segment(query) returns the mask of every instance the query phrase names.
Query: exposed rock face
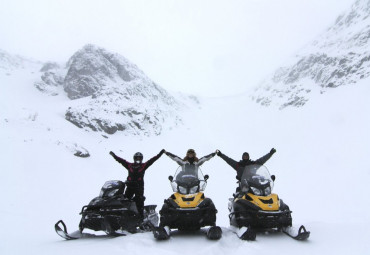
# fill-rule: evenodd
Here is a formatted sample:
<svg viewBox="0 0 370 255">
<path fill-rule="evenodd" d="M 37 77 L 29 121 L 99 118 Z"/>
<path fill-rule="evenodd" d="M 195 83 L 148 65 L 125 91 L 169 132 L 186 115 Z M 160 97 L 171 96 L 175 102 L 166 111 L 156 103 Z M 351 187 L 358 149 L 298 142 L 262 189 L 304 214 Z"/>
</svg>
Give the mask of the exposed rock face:
<svg viewBox="0 0 370 255">
<path fill-rule="evenodd" d="M 81 128 L 86 128 L 95 131 L 102 131 L 108 134 L 113 134 L 118 131 L 123 131 L 130 134 L 137 135 L 143 134 L 146 135 L 158 135 L 162 132 L 163 126 L 166 123 L 175 126 L 182 122 L 176 111 L 179 107 L 178 103 L 173 98 L 160 94 L 161 90 L 148 91 L 139 89 L 140 87 L 131 86 L 127 90 L 123 91 L 119 88 L 115 87 L 106 88 L 95 93 L 87 104 L 83 104 L 75 107 L 70 107 L 66 113 L 66 119 Z"/>
<path fill-rule="evenodd" d="M 108 52 L 105 49 L 99 48 L 93 45 L 86 45 L 84 48 L 73 55 L 67 64 L 68 72 L 65 78 L 64 84 L 64 88 L 67 93 L 69 98 L 76 99 L 92 95 L 104 87 L 113 83 L 128 82 L 138 79 L 146 78 L 144 73 L 122 56 Z"/>
<path fill-rule="evenodd" d="M 59 87 L 62 87 L 64 83 L 65 70 L 61 68 L 60 69 L 60 65 L 54 62 L 48 62 L 44 64 L 40 70 L 43 74 L 41 76 L 41 81 L 35 82 L 34 86 L 39 90 L 44 93 L 49 95 L 54 96 L 58 95 L 60 90 Z"/>
<path fill-rule="evenodd" d="M 76 143 L 66 142 L 57 141 L 56 144 L 56 145 L 64 147 L 67 150 L 75 156 L 78 157 L 85 158 L 90 157 L 90 155 L 89 151 L 82 146 Z"/>
<path fill-rule="evenodd" d="M 165 129 L 169 129 L 182 123 L 179 113 L 183 105 L 167 92 L 152 81 L 135 65 L 119 54 L 111 53 L 104 49 L 93 45 L 87 45 L 72 56 L 67 63 L 65 68 L 58 68 L 57 64 L 49 63 L 45 64 L 41 70 L 43 73 L 40 81 L 34 84 L 40 90 L 51 95 L 57 95 L 59 90 L 55 88 L 63 88 L 69 98 L 73 100 L 65 115 L 66 119 L 78 127 L 88 130 L 105 132 L 111 134 L 121 131 L 131 135 L 158 135 Z"/>
<path fill-rule="evenodd" d="M 42 72 L 46 72 L 54 69 L 58 69 L 60 68 L 59 64 L 58 64 L 54 62 L 48 62 L 44 64 L 40 70 Z"/>
<path fill-rule="evenodd" d="M 304 105 L 309 99 L 311 93 L 324 93 L 329 89 L 344 85 L 354 84 L 359 80 L 364 78 L 370 76 L 370 0 L 358 0 L 352 5 L 351 10 L 337 18 L 335 24 L 304 49 L 292 60 L 290 65 L 280 68 L 270 77 L 263 82 L 256 90 L 252 97 L 253 100 L 265 106 L 274 105 L 282 109 L 288 106 L 294 106 L 299 107 Z"/>
</svg>

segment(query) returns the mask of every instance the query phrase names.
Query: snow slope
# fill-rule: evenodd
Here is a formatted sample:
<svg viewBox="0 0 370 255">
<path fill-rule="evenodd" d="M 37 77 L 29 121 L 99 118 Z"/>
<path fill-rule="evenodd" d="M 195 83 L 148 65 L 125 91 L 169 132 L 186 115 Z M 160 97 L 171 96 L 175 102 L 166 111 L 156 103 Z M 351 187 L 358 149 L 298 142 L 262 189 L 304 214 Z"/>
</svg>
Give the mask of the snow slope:
<svg viewBox="0 0 370 255">
<path fill-rule="evenodd" d="M 142 71 L 134 64 L 121 55 L 91 44 L 87 44 L 73 55 L 65 65 L 49 62 L 42 66 L 39 80 L 35 82 L 35 87 L 42 92 L 54 97 L 61 93 L 66 93 L 71 102 L 69 107 L 65 109 L 65 118 L 78 127 L 90 131 L 101 132 L 106 137 L 117 132 L 123 132 L 127 135 L 159 135 L 164 127 L 173 128 L 182 124 L 181 113 L 184 105 L 175 99 L 172 95 L 155 83 Z M 65 91 L 60 91 L 62 87 Z"/>
<path fill-rule="evenodd" d="M 0 213 L 0 254 L 101 254 L 105 252 L 124 254 L 173 254 L 184 251 L 193 254 L 223 254 L 236 252 L 266 254 L 367 254 L 369 250 L 370 224 L 367 186 L 370 175 L 369 153 L 370 107 L 367 100 L 370 92 L 369 79 L 362 80 L 355 85 L 342 86 L 322 95 L 314 97 L 301 108 L 288 108 L 283 111 L 258 105 L 249 101 L 247 94 L 234 97 L 203 99 L 201 109 L 190 109 L 184 117 L 188 125 L 164 132 L 159 136 L 126 136 L 117 132 L 107 140 L 98 133 L 83 131 L 64 119 L 64 111 L 70 102 L 64 93 L 51 97 L 37 91 L 33 85 L 40 76 L 36 68 L 9 70 L 0 69 L 0 130 L 1 150 L 0 171 L 2 202 Z M 203 234 L 175 234 L 169 241 L 156 242 L 151 233 L 130 235 L 125 237 L 64 241 L 54 232 L 54 224 L 62 218 L 71 231 L 77 229 L 80 218 L 79 210 L 99 193 L 101 187 L 106 180 L 126 178 L 126 171 L 110 157 L 109 150 L 129 160 L 136 151 L 142 151 L 145 160 L 156 154 L 163 148 L 182 157 L 188 148 L 194 148 L 200 157 L 218 149 L 238 161 L 245 150 L 255 159 L 267 153 L 273 146 L 278 152 L 265 164 L 277 177 L 274 190 L 293 209 L 293 224 L 304 224 L 312 233 L 308 242 L 297 242 L 281 234 L 259 234 L 255 242 L 240 241 L 228 228 L 227 200 L 235 190 L 235 172 L 218 156 L 203 165 L 203 172 L 210 175 L 205 195 L 212 198 L 218 210 L 218 224 L 223 227 L 224 235 L 220 241 L 208 241 Z M 157 204 L 159 208 L 171 192 L 167 177 L 175 172 L 176 164 L 164 155 L 148 171 L 145 176 L 147 204 Z M 74 156 L 76 149 L 86 148 L 92 156 L 84 158 Z"/>
<path fill-rule="evenodd" d="M 251 98 L 262 105 L 279 107 L 281 109 L 291 106 L 296 107 L 302 107 L 311 97 L 328 92 L 337 87 L 356 83 L 360 80 L 370 77 L 370 0 L 356 0 L 351 7 L 344 14 L 339 16 L 333 24 L 310 44 L 298 51 L 296 55 L 290 58 L 272 74 L 263 81 L 251 94 Z"/>
</svg>

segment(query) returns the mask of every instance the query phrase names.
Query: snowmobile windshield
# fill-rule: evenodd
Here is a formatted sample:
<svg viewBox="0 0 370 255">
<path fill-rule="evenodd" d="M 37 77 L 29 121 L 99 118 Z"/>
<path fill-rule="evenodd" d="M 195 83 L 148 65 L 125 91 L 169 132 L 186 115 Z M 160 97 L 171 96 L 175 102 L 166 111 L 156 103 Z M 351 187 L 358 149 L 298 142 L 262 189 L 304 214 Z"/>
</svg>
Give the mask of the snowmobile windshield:
<svg viewBox="0 0 370 255">
<path fill-rule="evenodd" d="M 265 166 L 261 165 L 253 164 L 255 165 L 249 165 L 244 168 L 240 184 L 242 193 L 243 192 L 251 192 L 259 196 L 267 196 L 271 194 L 273 187 L 274 183 L 268 170 Z"/>
<path fill-rule="evenodd" d="M 99 196 L 100 197 L 112 197 L 114 196 L 123 194 L 125 188 L 125 184 L 121 181 L 117 180 L 106 181 L 105 183 L 101 189 Z"/>
<path fill-rule="evenodd" d="M 206 181 L 201 171 L 199 166 L 192 165 L 188 164 L 185 165 L 178 168 L 177 169 L 175 175 L 172 181 L 171 180 L 171 185 L 174 192 L 177 192 L 181 194 L 194 194 L 199 192 L 204 191 L 204 190 L 206 186 Z"/>
</svg>

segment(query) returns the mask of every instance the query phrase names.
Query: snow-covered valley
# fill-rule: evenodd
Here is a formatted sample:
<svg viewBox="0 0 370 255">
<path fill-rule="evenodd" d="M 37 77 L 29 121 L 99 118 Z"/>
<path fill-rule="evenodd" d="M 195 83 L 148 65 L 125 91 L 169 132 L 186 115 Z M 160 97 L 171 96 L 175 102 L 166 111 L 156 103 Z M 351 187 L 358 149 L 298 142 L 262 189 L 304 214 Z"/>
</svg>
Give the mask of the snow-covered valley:
<svg viewBox="0 0 370 255">
<path fill-rule="evenodd" d="M 1 254 L 64 254 L 68 253 L 91 254 L 100 254 L 104 252 L 121 252 L 133 254 L 174 254 L 185 249 L 192 254 L 241 252 L 265 254 L 313 254 L 329 253 L 344 254 L 366 254 L 369 248 L 370 224 L 367 201 L 367 186 L 370 172 L 368 155 L 369 151 L 370 109 L 368 102 L 369 80 L 363 80 L 355 85 L 344 86 L 313 98 L 303 108 L 288 108 L 283 111 L 263 107 L 250 101 L 247 95 L 221 98 L 203 98 L 200 105 L 183 112 L 185 125 L 156 136 L 127 136 L 121 131 L 106 138 L 99 133 L 83 131 L 64 119 L 64 111 L 71 102 L 63 93 L 53 97 L 40 93 L 32 84 L 39 76 L 36 69 L 27 68 L 1 73 L 2 92 L 0 96 L 1 109 L 0 132 L 2 144 L 0 166 L 2 203 L 0 222 Z M 303 224 L 312 232 L 308 242 L 297 242 L 281 234 L 258 234 L 255 242 L 242 241 L 228 229 L 228 199 L 235 190 L 235 171 L 217 156 L 204 164 L 203 172 L 210 175 L 205 195 L 213 199 L 218 211 L 217 222 L 223 229 L 223 238 L 218 241 L 208 241 L 203 234 L 175 234 L 169 241 L 157 242 L 151 233 L 129 235 L 125 237 L 64 241 L 54 232 L 54 224 L 62 218 L 71 231 L 76 230 L 80 219 L 80 208 L 97 195 L 105 180 L 126 179 L 126 170 L 114 161 L 108 153 L 112 150 L 118 155 L 129 160 L 136 151 L 142 151 L 145 160 L 155 155 L 163 148 L 182 157 L 188 148 L 194 148 L 199 156 L 206 155 L 218 149 L 238 161 L 244 151 L 248 151 L 254 160 L 269 151 L 274 146 L 278 152 L 265 164 L 277 177 L 274 190 L 293 209 L 293 223 L 297 225 Z M 175 172 L 177 165 L 164 154 L 145 174 L 147 203 L 160 205 L 172 192 L 167 177 Z M 91 157 L 83 158 L 74 156 L 75 148 L 88 150 Z"/>
<path fill-rule="evenodd" d="M 2 204 L 0 208 L 0 254 L 97 254 L 108 253 L 145 254 L 177 254 L 183 252 L 194 254 L 256 253 L 261 254 L 369 254 L 370 222 L 367 184 L 370 177 L 370 107 L 368 98 L 370 93 L 369 52 L 370 0 L 357 0 L 349 10 L 338 18 L 335 23 L 282 67 L 262 81 L 259 87 L 234 96 L 207 98 L 165 90 L 125 57 L 89 43 L 74 53 L 65 64 L 51 62 L 45 63 L 10 54 L 0 49 L 0 172 Z M 55 233 L 54 224 L 61 219 L 66 223 L 70 232 L 78 229 L 81 208 L 99 194 L 101 186 L 108 180 L 125 180 L 128 172 L 109 155 L 110 151 L 129 161 L 138 150 L 144 154 L 144 162 L 164 149 L 183 158 L 190 147 L 196 151 L 198 158 L 218 150 L 237 161 L 241 159 L 243 152 L 249 152 L 251 159 L 258 159 L 274 148 L 278 151 L 264 164 L 276 178 L 274 190 L 291 208 L 294 226 L 304 225 L 312 233 L 308 241 L 298 242 L 281 233 L 258 233 L 256 241 L 241 241 L 229 227 L 228 201 L 236 187 L 235 171 L 218 156 L 204 163 L 202 171 L 210 176 L 205 194 L 212 199 L 218 211 L 217 224 L 222 227 L 223 235 L 219 241 L 211 241 L 206 238 L 204 231 L 188 233 L 173 232 L 169 241 L 157 241 L 150 232 L 112 238 L 104 237 L 66 241 Z M 147 170 L 145 177 L 145 204 L 156 204 L 159 212 L 165 199 L 173 193 L 167 176 L 173 175 L 178 165 L 164 155 Z"/>
</svg>

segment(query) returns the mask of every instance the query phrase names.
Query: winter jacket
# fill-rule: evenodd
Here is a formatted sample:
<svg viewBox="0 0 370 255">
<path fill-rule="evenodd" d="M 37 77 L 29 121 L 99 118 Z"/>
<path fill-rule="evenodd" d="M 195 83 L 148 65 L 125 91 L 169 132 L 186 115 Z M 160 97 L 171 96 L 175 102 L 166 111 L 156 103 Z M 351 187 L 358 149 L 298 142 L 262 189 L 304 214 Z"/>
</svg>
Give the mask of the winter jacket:
<svg viewBox="0 0 370 255">
<path fill-rule="evenodd" d="M 198 161 L 194 161 L 193 163 L 188 162 L 190 161 L 185 161 L 179 157 L 169 152 L 166 152 L 166 155 L 170 157 L 170 158 L 176 162 L 181 166 L 188 164 L 193 164 L 197 166 L 199 166 L 203 164 L 204 162 L 209 160 L 217 154 L 213 153 L 212 153 L 199 159 Z"/>
<path fill-rule="evenodd" d="M 274 153 L 270 152 L 262 157 L 254 161 L 249 159 L 250 160 L 241 160 L 238 162 L 219 152 L 219 154 L 218 155 L 224 160 L 233 168 L 237 171 L 237 174 L 236 179 L 240 181 L 244 170 L 245 166 L 255 164 L 263 165 L 265 163 L 270 159 L 273 154 Z"/>
<path fill-rule="evenodd" d="M 121 164 L 128 170 L 128 174 L 127 181 L 132 182 L 136 182 L 139 184 L 143 184 L 144 182 L 144 178 L 145 172 L 154 162 L 160 158 L 160 157 L 164 152 L 165 151 L 161 151 L 160 153 L 147 161 L 148 162 L 142 163 L 130 163 L 126 161 L 126 160 L 119 157 L 114 154 L 112 155 L 115 160 Z"/>
<path fill-rule="evenodd" d="M 199 159 L 199 160 L 192 162 L 190 162 L 186 160 L 184 160 L 177 156 L 169 152 L 166 152 L 166 155 L 176 162 L 182 167 L 182 171 L 190 173 L 193 173 L 196 177 L 198 174 L 198 167 L 202 165 L 205 162 L 209 160 L 217 154 L 213 153 L 212 153 Z"/>
</svg>

